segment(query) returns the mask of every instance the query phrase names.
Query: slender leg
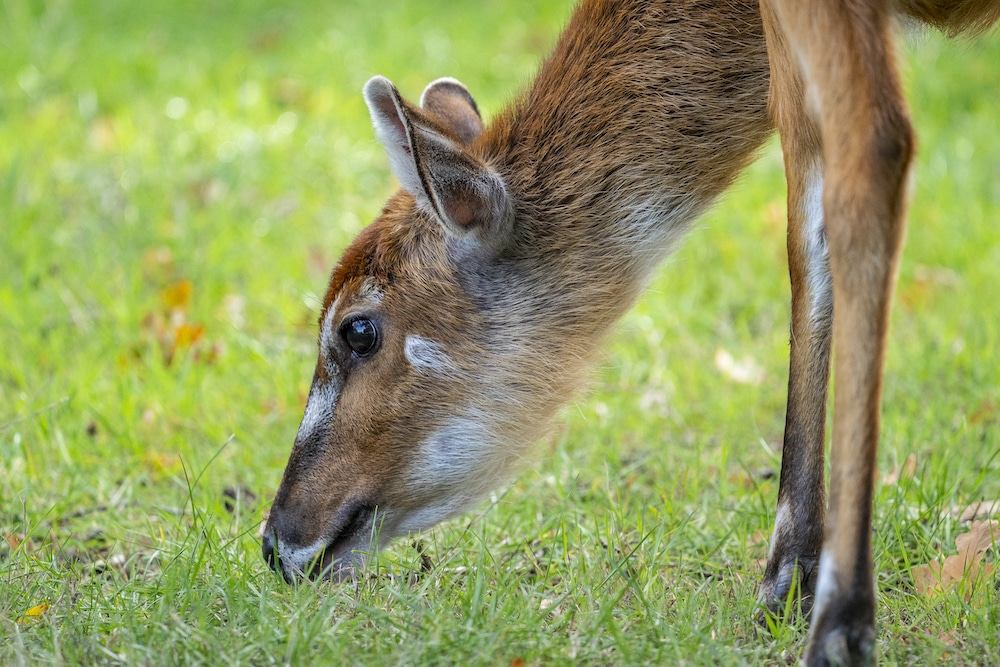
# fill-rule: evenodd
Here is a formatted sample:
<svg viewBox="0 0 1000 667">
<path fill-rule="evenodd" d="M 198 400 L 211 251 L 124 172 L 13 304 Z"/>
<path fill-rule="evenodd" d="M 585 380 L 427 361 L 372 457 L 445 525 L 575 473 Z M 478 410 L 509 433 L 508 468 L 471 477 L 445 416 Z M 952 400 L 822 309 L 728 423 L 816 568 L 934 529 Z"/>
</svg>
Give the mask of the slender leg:
<svg viewBox="0 0 1000 667">
<path fill-rule="evenodd" d="M 871 546 L 871 518 L 885 342 L 889 307 L 904 230 L 904 186 L 913 149 L 912 133 L 892 56 L 886 8 L 876 3 L 857 2 L 770 0 L 779 26 L 805 82 L 806 110 L 819 128 L 824 166 L 823 206 L 835 305 L 833 328 L 835 385 L 829 511 L 819 570 L 806 664 L 865 664 L 871 660 L 874 646 L 875 595 Z"/>
<path fill-rule="evenodd" d="M 762 6 L 771 60 L 771 109 L 781 136 L 788 187 L 788 254 L 792 296 L 792 308 L 787 411 L 776 517 L 768 561 L 758 599 L 758 620 L 764 619 L 764 609 L 780 615 L 794 584 L 804 614 L 810 610 L 823 536 L 826 507 L 824 488 L 824 457 L 826 414 L 832 332 L 833 300 L 822 206 L 823 166 L 819 133 L 805 113 L 804 90 L 786 42 L 768 5 Z"/>
</svg>

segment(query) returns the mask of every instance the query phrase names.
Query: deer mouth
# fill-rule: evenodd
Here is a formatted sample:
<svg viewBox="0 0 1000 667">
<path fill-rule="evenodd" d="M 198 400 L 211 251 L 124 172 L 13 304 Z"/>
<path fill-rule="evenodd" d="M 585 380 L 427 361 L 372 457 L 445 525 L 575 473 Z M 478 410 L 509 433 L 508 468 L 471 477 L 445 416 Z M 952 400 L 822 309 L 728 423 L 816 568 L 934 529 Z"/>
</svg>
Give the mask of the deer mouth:
<svg viewBox="0 0 1000 667">
<path fill-rule="evenodd" d="M 366 559 L 368 550 L 378 541 L 374 533 L 376 508 L 366 503 L 355 503 L 339 514 L 344 518 L 336 523 L 337 527 L 330 535 L 307 546 L 291 544 L 282 539 L 277 529 L 272 528 L 265 533 L 262 547 L 263 555 L 271 569 L 281 573 L 286 582 L 291 583 L 303 578 L 339 581 L 354 578 Z"/>
<path fill-rule="evenodd" d="M 356 570 L 362 566 L 367 555 L 359 550 L 368 550 L 377 539 L 372 533 L 375 515 L 375 507 L 363 503 L 353 506 L 343 526 L 327 544 L 320 553 L 308 575 L 312 579 L 344 580 L 355 576 Z"/>
</svg>

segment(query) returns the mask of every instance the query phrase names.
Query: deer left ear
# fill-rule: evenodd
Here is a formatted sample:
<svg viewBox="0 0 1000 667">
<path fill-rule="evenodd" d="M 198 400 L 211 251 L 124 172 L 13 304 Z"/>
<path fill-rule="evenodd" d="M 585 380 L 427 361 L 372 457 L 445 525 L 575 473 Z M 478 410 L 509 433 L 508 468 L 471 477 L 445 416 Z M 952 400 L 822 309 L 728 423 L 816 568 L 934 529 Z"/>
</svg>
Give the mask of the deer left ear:
<svg viewBox="0 0 1000 667">
<path fill-rule="evenodd" d="M 476 102 L 464 85 L 454 78 L 444 77 L 431 82 L 422 93 L 420 100 L 420 107 L 440 121 L 464 144 L 470 144 L 482 133 L 484 126 Z"/>
<path fill-rule="evenodd" d="M 404 99 L 388 79 L 377 76 L 368 81 L 363 91 L 377 135 L 387 152 L 392 170 L 402 185 L 417 201 L 418 205 L 441 223 L 447 233 L 459 237 L 475 236 L 493 246 L 504 243 L 513 215 L 513 206 L 503 179 L 491 168 L 468 150 L 465 144 L 475 138 L 482 130 L 481 120 L 476 124 L 469 115 L 479 116 L 466 89 L 452 80 L 441 80 L 430 85 L 422 98 L 430 113 L 425 113 Z M 459 127 L 448 127 L 457 118 Z"/>
</svg>

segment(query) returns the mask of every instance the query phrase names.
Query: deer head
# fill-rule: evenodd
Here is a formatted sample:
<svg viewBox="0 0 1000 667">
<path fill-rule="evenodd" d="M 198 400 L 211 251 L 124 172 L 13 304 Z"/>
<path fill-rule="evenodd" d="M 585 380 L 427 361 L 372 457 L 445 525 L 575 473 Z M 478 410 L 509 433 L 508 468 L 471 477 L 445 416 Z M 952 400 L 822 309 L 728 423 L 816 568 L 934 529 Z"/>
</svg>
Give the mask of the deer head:
<svg viewBox="0 0 1000 667">
<path fill-rule="evenodd" d="M 555 405 L 550 379 L 536 375 L 550 364 L 532 365 L 545 345 L 529 322 L 537 317 L 505 254 L 512 247 L 515 204 L 502 177 L 475 149 L 484 127 L 473 99 L 461 84 L 449 78 L 436 81 L 425 89 L 418 108 L 404 99 L 388 80 L 376 76 L 365 85 L 364 94 L 379 139 L 403 188 L 347 249 L 333 273 L 319 320 L 318 359 L 303 417 L 265 529 L 263 549 L 266 560 L 289 579 L 302 574 L 344 577 L 363 564 L 366 553 L 395 536 L 423 529 L 468 508 L 507 476 Z"/>
</svg>

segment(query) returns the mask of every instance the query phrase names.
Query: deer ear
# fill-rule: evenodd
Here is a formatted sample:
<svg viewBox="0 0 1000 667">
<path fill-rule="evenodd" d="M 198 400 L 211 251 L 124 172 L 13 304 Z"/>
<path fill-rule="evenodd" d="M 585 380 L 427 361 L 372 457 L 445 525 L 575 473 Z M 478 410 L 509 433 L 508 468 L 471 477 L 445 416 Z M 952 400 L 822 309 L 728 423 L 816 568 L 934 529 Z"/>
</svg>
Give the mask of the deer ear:
<svg viewBox="0 0 1000 667">
<path fill-rule="evenodd" d="M 364 97 L 369 108 L 377 136 L 386 149 L 392 170 L 402 185 L 416 200 L 419 206 L 441 223 L 447 233 L 461 238 L 474 234 L 491 245 L 502 243 L 512 220 L 513 206 L 503 178 L 466 148 L 464 138 L 482 131 L 481 120 L 477 131 L 470 123 L 469 113 L 478 118 L 472 98 L 461 84 L 437 81 L 429 86 L 422 99 L 431 113 L 426 113 L 404 100 L 389 79 L 377 76 L 368 81 L 364 88 Z M 450 127 L 455 120 L 460 120 L 458 128 Z"/>
<path fill-rule="evenodd" d="M 431 82 L 422 93 L 420 100 L 420 107 L 433 115 L 439 120 L 464 144 L 470 144 L 482 133 L 484 126 L 476 102 L 464 85 L 456 79 L 445 77 Z"/>
</svg>

